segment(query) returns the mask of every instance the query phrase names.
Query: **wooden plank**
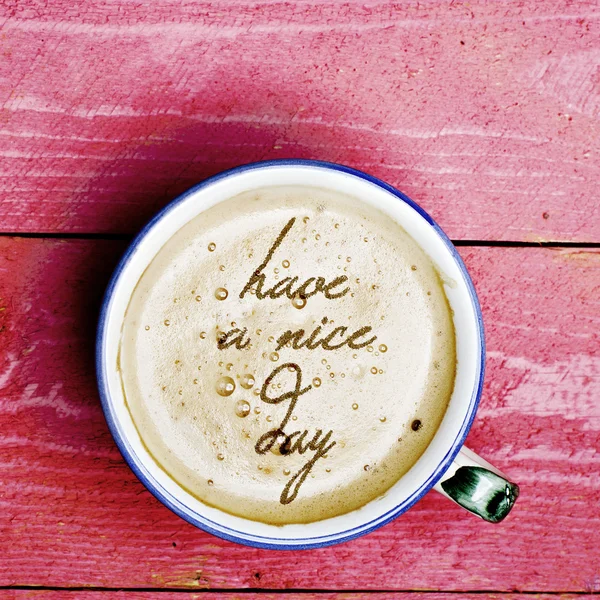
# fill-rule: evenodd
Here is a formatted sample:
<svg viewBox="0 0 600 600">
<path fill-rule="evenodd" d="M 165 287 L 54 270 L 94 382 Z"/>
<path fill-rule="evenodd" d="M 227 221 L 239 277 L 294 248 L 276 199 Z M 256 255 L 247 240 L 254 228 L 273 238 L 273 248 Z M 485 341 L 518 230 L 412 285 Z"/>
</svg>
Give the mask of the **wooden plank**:
<svg viewBox="0 0 600 600">
<path fill-rule="evenodd" d="M 440 2 L 276 2 L 261 4 L 248 0 L 185 3 L 175 0 L 146 4 L 107 0 L 55 1 L 41 6 L 34 0 L 23 0 L 0 8 L 3 59 L 0 63 L 0 231 L 133 232 L 173 196 L 209 175 L 235 165 L 266 158 L 299 157 L 336 161 L 364 169 L 400 188 L 429 210 L 454 239 L 600 242 L 597 194 L 600 140 L 600 11 L 595 3 L 565 3 L 560 0 L 452 3 Z"/>
<path fill-rule="evenodd" d="M 0 600 L 23 600 L 31 598 L 35 600 L 50 600 L 61 599 L 66 597 L 81 600 L 100 600 L 104 597 L 119 600 L 146 600 L 159 597 L 164 600 L 209 600 L 214 597 L 223 600 L 359 600 L 367 598 L 371 600 L 451 600 L 456 598 L 456 594 L 433 592 L 400 592 L 392 593 L 388 592 L 326 593 L 294 592 L 273 594 L 269 593 L 245 593 L 201 592 L 197 593 L 183 592 L 162 592 L 158 594 L 154 591 L 122 591 L 110 590 L 86 591 L 76 590 L 72 591 L 64 590 L 57 591 L 47 590 L 0 590 Z M 531 599 L 531 594 L 503 593 L 461 594 L 461 600 L 526 600 Z M 535 594 L 535 600 L 585 600 L 596 596 L 585 594 L 559 594 Z"/>
<path fill-rule="evenodd" d="M 600 524 L 600 435 L 600 343 L 600 250 L 470 247 L 460 248 L 481 295 L 487 331 L 489 358 L 484 398 L 467 443 L 519 481 L 523 493 L 512 515 L 502 525 L 485 524 L 433 492 L 398 520 L 359 540 L 322 550 L 288 553 L 252 549 L 228 543 L 194 529 L 158 503 L 125 466 L 107 430 L 97 396 L 93 366 L 94 327 L 100 295 L 124 243 L 107 241 L 23 239 L 0 237 L 0 580 L 0 585 L 223 588 L 354 590 L 499 590 L 587 592 L 600 591 L 600 550 L 596 539 Z"/>
</svg>

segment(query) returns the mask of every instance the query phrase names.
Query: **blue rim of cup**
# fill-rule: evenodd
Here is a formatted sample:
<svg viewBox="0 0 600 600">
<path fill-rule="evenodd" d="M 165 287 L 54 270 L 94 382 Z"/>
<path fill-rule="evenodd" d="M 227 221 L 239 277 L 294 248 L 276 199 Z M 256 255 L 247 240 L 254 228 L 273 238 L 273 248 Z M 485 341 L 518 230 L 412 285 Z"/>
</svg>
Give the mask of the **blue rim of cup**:
<svg viewBox="0 0 600 600">
<path fill-rule="evenodd" d="M 245 545 L 265 549 L 288 550 L 300 550 L 324 547 L 351 540 L 371 532 L 388 523 L 408 510 L 432 488 L 450 466 L 463 445 L 474 419 L 482 393 L 485 365 L 485 347 L 483 321 L 480 304 L 472 281 L 465 265 L 452 242 L 429 214 L 407 196 L 382 180 L 356 169 L 330 162 L 304 159 L 278 159 L 252 163 L 226 170 L 199 183 L 177 197 L 157 213 L 143 228 L 130 244 L 121 258 L 112 276 L 102 300 L 96 338 L 96 372 L 101 403 L 109 429 L 120 452 L 131 469 L 149 491 L 162 503 L 184 520 L 205 531 L 223 539 Z M 390 510 L 367 523 L 361 523 L 353 528 L 324 536 L 288 539 L 250 534 L 219 524 L 193 511 L 169 492 L 150 474 L 136 454 L 119 425 L 109 394 L 104 356 L 106 327 L 113 295 L 121 276 L 137 247 L 150 231 L 157 226 L 167 214 L 191 195 L 222 179 L 248 171 L 285 166 L 313 167 L 341 172 L 365 180 L 385 190 L 409 206 L 425 219 L 445 245 L 462 273 L 476 316 L 476 323 L 480 346 L 480 362 L 476 373 L 477 381 L 470 400 L 469 407 L 458 434 L 451 446 L 432 474 L 414 493 Z"/>
</svg>

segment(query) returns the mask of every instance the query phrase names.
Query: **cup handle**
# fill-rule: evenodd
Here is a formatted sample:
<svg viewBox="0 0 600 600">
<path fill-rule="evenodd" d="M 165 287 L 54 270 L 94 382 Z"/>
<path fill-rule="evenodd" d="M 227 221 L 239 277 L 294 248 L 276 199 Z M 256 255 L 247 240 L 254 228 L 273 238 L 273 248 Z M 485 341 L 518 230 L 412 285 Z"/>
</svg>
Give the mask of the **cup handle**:
<svg viewBox="0 0 600 600">
<path fill-rule="evenodd" d="M 435 486 L 436 490 L 472 513 L 491 523 L 498 523 L 506 517 L 514 505 L 519 493 L 519 487 L 486 461 L 467 448 L 463 447 L 449 468 Z"/>
</svg>

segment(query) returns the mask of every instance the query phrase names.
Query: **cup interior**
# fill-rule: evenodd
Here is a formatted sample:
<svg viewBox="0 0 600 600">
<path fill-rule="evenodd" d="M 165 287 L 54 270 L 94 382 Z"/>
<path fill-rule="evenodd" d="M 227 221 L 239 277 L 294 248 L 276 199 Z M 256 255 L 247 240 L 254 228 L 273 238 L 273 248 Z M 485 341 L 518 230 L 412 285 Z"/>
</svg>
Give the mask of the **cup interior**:
<svg viewBox="0 0 600 600">
<path fill-rule="evenodd" d="M 196 186 L 180 196 L 154 217 L 132 243 L 121 260 L 108 287 L 102 306 L 97 339 L 97 372 L 100 395 L 109 427 L 122 454 L 132 469 L 144 484 L 159 500 L 184 519 L 202 529 L 225 539 L 252 546 L 281 549 L 303 549 L 329 545 L 358 537 L 384 524 L 407 510 L 432 487 L 450 465 L 463 443 L 476 411 L 483 381 L 484 349 L 483 327 L 480 308 L 472 282 L 460 257 L 451 242 L 430 216 L 403 194 L 386 184 L 364 173 L 342 166 L 312 161 L 291 160 L 255 163 L 220 174 Z M 457 366 L 455 385 L 446 413 L 436 434 L 424 453 L 409 471 L 383 495 L 359 509 L 346 514 L 314 523 L 274 526 L 237 517 L 206 505 L 183 489 L 158 466 L 144 447 L 126 406 L 117 365 L 121 328 L 130 297 L 141 275 L 163 245 L 183 226 L 207 208 L 243 192 L 262 187 L 280 185 L 310 185 L 354 196 L 375 207 L 399 223 L 427 253 L 442 275 L 445 291 L 453 313 L 456 336 Z"/>
</svg>

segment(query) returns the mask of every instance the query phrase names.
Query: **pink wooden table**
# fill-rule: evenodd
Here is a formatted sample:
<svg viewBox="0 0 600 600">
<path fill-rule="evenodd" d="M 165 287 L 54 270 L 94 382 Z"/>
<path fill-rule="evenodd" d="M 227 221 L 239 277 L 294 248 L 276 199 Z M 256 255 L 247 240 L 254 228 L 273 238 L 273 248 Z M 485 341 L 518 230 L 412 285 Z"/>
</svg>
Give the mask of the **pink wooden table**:
<svg viewBox="0 0 600 600">
<path fill-rule="evenodd" d="M 105 0 L 3 0 L 0 11 L 0 598 L 192 598 L 283 598 L 433 600 L 496 598 L 580 598 L 600 591 L 600 65 L 600 6 L 597 1 L 415 2 L 353 2 L 218 0 L 213 2 Z M 500 525 L 485 524 L 433 493 L 396 521 L 359 540 L 326 549 L 285 554 L 236 546 L 194 529 L 157 502 L 126 467 L 113 442 L 100 409 L 93 367 L 93 336 L 101 292 L 130 236 L 160 207 L 189 186 L 226 167 L 275 156 L 317 158 L 349 164 L 383 178 L 410 195 L 436 218 L 457 244 L 473 276 L 483 306 L 489 354 L 485 392 L 468 444 L 521 483 L 522 496 L 510 517 Z"/>
</svg>

